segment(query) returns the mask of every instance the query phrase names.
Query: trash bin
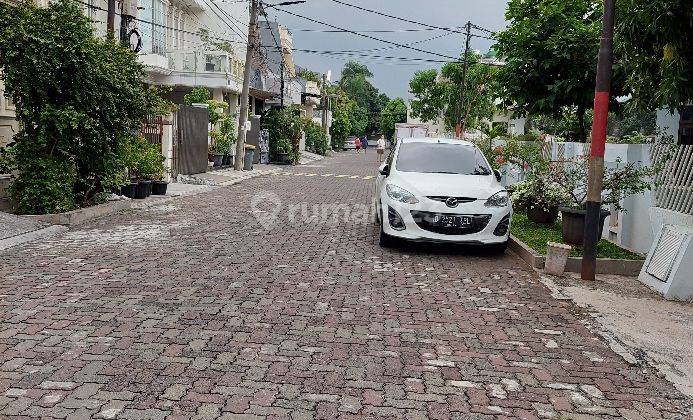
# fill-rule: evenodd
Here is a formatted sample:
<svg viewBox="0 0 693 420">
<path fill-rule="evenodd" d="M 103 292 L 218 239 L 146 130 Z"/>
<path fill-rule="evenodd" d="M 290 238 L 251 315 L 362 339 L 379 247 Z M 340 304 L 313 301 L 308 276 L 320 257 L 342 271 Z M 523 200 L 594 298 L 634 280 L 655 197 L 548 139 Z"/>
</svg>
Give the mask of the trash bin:
<svg viewBox="0 0 693 420">
<path fill-rule="evenodd" d="M 255 146 L 251 145 L 245 145 L 244 167 L 243 169 L 246 170 L 253 170 L 253 161 L 255 150 Z"/>
</svg>

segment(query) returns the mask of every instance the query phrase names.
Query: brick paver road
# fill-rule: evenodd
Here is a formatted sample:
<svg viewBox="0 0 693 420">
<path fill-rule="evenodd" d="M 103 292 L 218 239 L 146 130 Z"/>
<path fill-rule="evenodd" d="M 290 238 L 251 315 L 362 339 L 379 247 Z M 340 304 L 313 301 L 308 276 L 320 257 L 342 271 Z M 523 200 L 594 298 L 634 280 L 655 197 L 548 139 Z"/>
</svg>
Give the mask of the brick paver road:
<svg viewBox="0 0 693 420">
<path fill-rule="evenodd" d="M 437 418 L 682 418 L 689 402 L 648 368 L 627 365 L 589 327 L 572 303 L 553 299 L 547 289 L 512 255 L 500 257 L 456 249 L 426 246 L 386 250 L 377 247 L 377 229 L 360 208 L 369 203 L 376 164 L 371 150 L 367 158 L 349 153 L 309 166 L 289 168 L 291 175 L 269 176 L 160 205 L 152 209 L 126 213 L 85 225 L 46 242 L 22 246 L 0 255 L 0 418 L 117 418 L 140 419 L 181 418 Z M 250 209 L 269 210 L 268 203 L 278 200 L 284 203 L 276 223 L 265 231 Z M 330 204 L 324 217 L 312 207 L 316 204 Z M 335 223 L 329 211 L 341 212 Z"/>
</svg>

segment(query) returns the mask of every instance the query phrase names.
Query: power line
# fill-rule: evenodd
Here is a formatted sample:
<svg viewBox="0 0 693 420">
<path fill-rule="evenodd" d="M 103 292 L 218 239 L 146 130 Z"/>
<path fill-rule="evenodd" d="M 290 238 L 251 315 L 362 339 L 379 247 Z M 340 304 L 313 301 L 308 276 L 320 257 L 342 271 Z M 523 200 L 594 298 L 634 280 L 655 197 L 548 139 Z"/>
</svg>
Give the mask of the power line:
<svg viewBox="0 0 693 420">
<path fill-rule="evenodd" d="M 323 22 L 279 8 L 276 8 L 276 10 L 283 12 L 296 17 L 302 18 L 309 21 L 327 26 L 336 29 L 351 33 L 355 35 L 371 39 L 385 43 L 398 46 L 402 48 L 406 48 L 412 50 L 423 53 L 438 56 L 449 59 L 456 60 L 457 58 L 438 53 L 432 52 L 409 46 L 395 42 L 386 40 L 365 34 L 353 31 L 339 27 Z"/>
<path fill-rule="evenodd" d="M 360 10 L 375 14 L 393 19 L 415 24 L 427 27 L 433 29 L 444 30 L 456 33 L 462 34 L 466 33 L 458 28 L 442 27 L 434 25 L 429 24 L 422 22 L 396 16 L 359 6 L 339 0 L 332 0 L 333 2 Z M 473 28 L 486 32 L 490 34 L 494 34 L 494 32 L 478 25 L 472 24 Z"/>
<path fill-rule="evenodd" d="M 431 28 L 412 28 L 408 29 L 399 29 L 389 30 L 385 29 L 379 30 L 353 30 L 361 33 L 393 33 L 416 32 L 425 32 L 436 31 L 439 29 Z M 331 33 L 340 33 L 349 32 L 344 30 L 324 29 L 289 29 L 290 32 L 308 32 Z"/>
<path fill-rule="evenodd" d="M 243 39 L 243 35 L 240 33 L 233 27 L 229 24 L 229 22 L 219 15 L 216 10 L 215 10 L 211 8 L 210 9 L 220 20 L 222 22 L 234 33 L 240 37 L 240 39 Z M 210 3 L 224 14 L 223 10 L 213 1 Z M 209 4 L 210 2 L 206 0 L 205 1 L 205 3 Z"/>
</svg>

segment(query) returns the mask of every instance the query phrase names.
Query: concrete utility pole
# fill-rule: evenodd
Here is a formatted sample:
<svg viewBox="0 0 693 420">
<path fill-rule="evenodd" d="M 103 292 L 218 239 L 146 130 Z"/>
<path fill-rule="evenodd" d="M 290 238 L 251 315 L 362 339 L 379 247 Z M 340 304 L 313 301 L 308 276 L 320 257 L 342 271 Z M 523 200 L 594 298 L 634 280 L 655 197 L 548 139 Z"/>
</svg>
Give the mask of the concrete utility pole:
<svg viewBox="0 0 693 420">
<path fill-rule="evenodd" d="M 586 280 L 594 280 L 596 272 L 596 247 L 601 235 L 599 230 L 604 170 L 604 156 L 607 127 L 612 69 L 613 54 L 614 18 L 615 0 L 604 0 L 604 10 L 603 25 L 598 60 L 594 104 L 594 116 L 592 130 L 592 138 L 589 161 L 588 182 L 582 264 L 581 269 L 581 279 Z"/>
<path fill-rule="evenodd" d="M 234 170 L 242 170 L 244 157 L 244 149 L 246 137 L 246 124 L 248 120 L 248 110 L 250 81 L 251 63 L 256 46 L 255 43 L 257 39 L 256 35 L 257 31 L 258 0 L 251 0 L 250 9 L 250 16 L 248 34 L 248 40 L 241 98 L 238 135 L 236 146 L 236 154 L 234 162 Z"/>
<path fill-rule="evenodd" d="M 327 110 L 328 106 L 327 99 L 327 75 L 323 73 L 322 77 L 321 96 L 322 106 L 321 121 L 323 129 L 327 132 Z"/>
<path fill-rule="evenodd" d="M 466 86 L 466 79 L 468 64 L 468 55 L 470 46 L 471 34 L 471 23 L 469 20 L 465 26 L 466 40 L 463 63 L 462 74 L 462 84 L 460 92 L 459 111 L 459 122 L 456 128 L 458 138 L 463 138 L 466 127 L 465 121 L 466 117 L 464 109 L 464 97 Z"/>
<path fill-rule="evenodd" d="M 283 108 L 284 106 L 284 92 L 285 88 L 284 69 L 284 54 L 283 47 L 280 51 L 281 58 L 280 59 L 280 91 L 281 89 L 280 96 L 280 107 Z"/>
</svg>

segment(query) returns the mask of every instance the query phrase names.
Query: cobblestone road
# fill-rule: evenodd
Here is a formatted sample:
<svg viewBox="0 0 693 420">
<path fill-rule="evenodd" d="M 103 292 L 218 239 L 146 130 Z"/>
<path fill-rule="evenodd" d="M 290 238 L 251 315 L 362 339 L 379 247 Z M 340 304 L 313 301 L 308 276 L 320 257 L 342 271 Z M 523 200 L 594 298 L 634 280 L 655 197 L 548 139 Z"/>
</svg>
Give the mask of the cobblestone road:
<svg viewBox="0 0 693 420">
<path fill-rule="evenodd" d="M 345 154 L 308 166 L 289 168 L 290 175 L 268 176 L 143 210 L 125 213 L 85 225 L 48 241 L 14 248 L 0 256 L 0 418 L 125 418 L 129 419 L 378 418 L 684 418 L 687 401 L 648 368 L 627 365 L 597 337 L 571 303 L 553 299 L 546 288 L 511 254 L 501 257 L 455 249 L 428 246 L 383 250 L 377 246 L 377 230 L 362 209 L 370 200 L 376 166 L 372 150 L 367 157 Z M 342 212 L 337 219 L 315 213 L 317 204 L 330 204 L 316 209 Z M 280 201 L 283 205 L 274 224 L 268 204 Z M 260 225 L 252 210 L 267 210 L 260 219 L 269 230 Z"/>
</svg>

